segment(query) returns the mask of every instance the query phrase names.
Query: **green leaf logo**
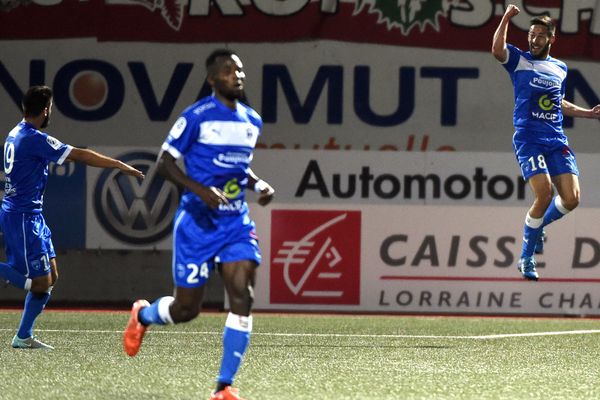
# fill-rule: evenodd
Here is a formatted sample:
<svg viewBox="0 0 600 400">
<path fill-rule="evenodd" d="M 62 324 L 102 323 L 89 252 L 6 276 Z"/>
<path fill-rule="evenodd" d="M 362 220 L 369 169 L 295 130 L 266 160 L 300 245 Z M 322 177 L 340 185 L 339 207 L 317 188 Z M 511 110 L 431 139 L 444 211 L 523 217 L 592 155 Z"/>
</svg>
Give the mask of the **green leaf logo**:
<svg viewBox="0 0 600 400">
<path fill-rule="evenodd" d="M 386 23 L 388 30 L 395 28 L 399 28 L 403 35 L 408 35 L 413 28 L 417 26 L 422 33 L 428 25 L 432 26 L 437 32 L 440 29 L 438 19 L 440 16 L 447 17 L 450 6 L 454 4 L 457 0 L 357 0 L 354 15 L 358 14 L 366 8 L 369 13 L 375 13 L 379 15 L 378 23 Z"/>
</svg>

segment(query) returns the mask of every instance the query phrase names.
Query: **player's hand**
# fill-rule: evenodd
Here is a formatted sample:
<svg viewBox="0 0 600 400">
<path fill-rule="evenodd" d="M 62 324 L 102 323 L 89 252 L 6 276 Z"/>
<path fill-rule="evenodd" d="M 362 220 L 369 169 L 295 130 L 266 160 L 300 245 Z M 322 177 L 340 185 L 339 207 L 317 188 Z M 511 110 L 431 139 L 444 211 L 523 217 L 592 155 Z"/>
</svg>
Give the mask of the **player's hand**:
<svg viewBox="0 0 600 400">
<path fill-rule="evenodd" d="M 259 193 L 259 197 L 257 201 L 259 205 L 264 206 L 265 206 L 271 202 L 273 198 L 275 192 L 274 188 L 267 183 L 265 181 L 265 186 Z"/>
<path fill-rule="evenodd" d="M 506 10 L 504 15 L 509 18 L 511 18 L 515 16 L 520 13 L 520 9 L 518 7 L 513 4 L 509 4 Z"/>
<path fill-rule="evenodd" d="M 123 174 L 133 176 L 142 179 L 144 178 L 144 174 L 140 171 L 133 167 L 125 163 L 120 162 L 118 169 L 119 167 L 119 169 Z"/>
<path fill-rule="evenodd" d="M 599 104 L 594 107 L 593 107 L 591 111 L 592 113 L 592 118 L 600 119 L 600 104 Z"/>
<path fill-rule="evenodd" d="M 215 209 L 222 204 L 229 205 L 229 201 L 225 195 L 223 191 L 213 186 L 208 187 L 202 186 L 196 193 L 211 209 Z"/>
</svg>

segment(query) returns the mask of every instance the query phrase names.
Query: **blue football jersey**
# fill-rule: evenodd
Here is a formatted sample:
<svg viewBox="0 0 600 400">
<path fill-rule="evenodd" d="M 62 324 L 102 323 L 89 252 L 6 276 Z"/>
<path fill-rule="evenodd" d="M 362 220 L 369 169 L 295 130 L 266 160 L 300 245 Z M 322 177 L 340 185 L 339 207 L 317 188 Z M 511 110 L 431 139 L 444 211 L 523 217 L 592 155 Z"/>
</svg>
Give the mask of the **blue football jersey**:
<svg viewBox="0 0 600 400">
<path fill-rule="evenodd" d="M 533 57 L 530 52 L 524 52 L 516 47 L 508 44 L 508 57 L 503 66 L 509 72 L 514 88 L 515 104 L 513 118 L 513 122 L 518 135 L 526 135 L 529 141 L 543 141 L 556 138 L 566 141 L 562 126 L 563 117 L 561 103 L 565 93 L 565 85 L 567 74 L 567 67 L 564 62 L 549 56 L 544 60 L 538 60 Z"/>
<path fill-rule="evenodd" d="M 12 212 L 41 213 L 43 205 L 43 197 L 48 177 L 48 168 L 49 162 L 54 162 L 60 165 L 65 161 L 72 148 L 49 135 L 36 129 L 32 124 L 22 121 L 9 133 L 4 145 L 5 192 L 1 207 L 6 211 Z"/>
<path fill-rule="evenodd" d="M 238 101 L 236 110 L 230 109 L 213 96 L 202 99 L 184 110 L 171 129 L 168 136 L 162 146 L 163 151 L 168 151 L 176 160 L 183 155 L 186 172 L 189 177 L 205 186 L 213 186 L 223 190 L 229 201 L 229 205 L 222 204 L 213 212 L 219 215 L 240 214 L 248 210 L 244 193 L 248 183 L 248 171 L 253 155 L 253 151 L 262 127 L 262 120 L 256 111 Z M 209 208 L 197 195 L 186 190 L 182 197 L 180 206 L 192 213 L 208 212 Z"/>
</svg>

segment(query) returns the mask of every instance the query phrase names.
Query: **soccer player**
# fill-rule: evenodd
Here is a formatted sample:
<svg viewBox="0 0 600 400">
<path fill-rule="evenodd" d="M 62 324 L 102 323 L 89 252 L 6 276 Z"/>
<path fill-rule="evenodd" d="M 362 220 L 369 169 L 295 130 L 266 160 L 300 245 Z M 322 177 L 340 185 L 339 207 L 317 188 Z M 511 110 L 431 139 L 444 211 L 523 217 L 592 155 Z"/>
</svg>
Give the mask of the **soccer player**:
<svg viewBox="0 0 600 400">
<path fill-rule="evenodd" d="M 534 255 L 535 247 L 543 244 L 541 238 L 544 227 L 568 213 L 578 206 L 580 200 L 579 173 L 574 152 L 570 149 L 562 126 L 563 116 L 590 118 L 600 118 L 600 104 L 591 109 L 580 107 L 564 100 L 567 67 L 565 63 L 548 55 L 556 39 L 554 22 L 547 16 L 540 16 L 532 19 L 528 35 L 529 51 L 525 52 L 505 42 L 510 19 L 520 12 L 519 8 L 511 4 L 507 8 L 493 38 L 492 53 L 508 72 L 514 85 L 515 105 L 513 119 L 515 130 L 513 138 L 513 147 L 524 178 L 529 184 L 534 194 L 535 199 L 525 218 L 523 245 L 521 255 L 517 266 L 523 277 L 529 280 L 539 280 Z M 558 194 L 553 197 L 553 184 Z"/>
<path fill-rule="evenodd" d="M 34 86 L 27 91 L 22 101 L 24 119 L 8 134 L 4 146 L 3 164 L 5 175 L 5 192 L 0 213 L 0 228 L 4 235 L 7 263 L 0 263 L 0 277 L 17 287 L 28 291 L 19 328 L 12 340 L 12 347 L 22 349 L 53 349 L 53 347 L 42 342 L 32 335 L 33 325 L 47 303 L 58 276 L 56 257 L 51 237 L 51 232 L 42 215 L 44 193 L 48 177 L 48 163 L 54 162 L 60 165 L 67 161 L 79 161 L 91 166 L 105 168 L 117 168 L 127 175 L 143 178 L 142 172 L 118 160 L 102 155 L 91 150 L 72 147 L 41 131 L 48 126 L 52 110 L 52 90 L 46 86 Z"/>
<path fill-rule="evenodd" d="M 175 286 L 174 297 L 165 296 L 150 304 L 145 300 L 137 300 L 133 305 L 130 318 L 124 333 L 124 349 L 129 356 L 136 356 L 147 328 L 151 324 L 165 325 L 190 321 L 199 315 L 205 284 L 211 272 L 217 268 L 222 276 L 230 304 L 230 311 L 226 320 L 223 337 L 223 355 L 216 388 L 210 399 L 239 399 L 238 390 L 231 386 L 249 342 L 252 325 L 251 310 L 256 269 L 262 260 L 253 223 L 249 216 L 244 191 L 247 187 L 259 193 L 258 203 L 264 206 L 273 198 L 274 190 L 270 185 L 256 176 L 249 166 L 262 124 L 261 118 L 253 109 L 242 103 L 245 75 L 240 58 L 231 50 L 214 50 L 206 60 L 207 80 L 213 90 L 213 94 L 188 107 L 175 122 L 162 146 L 158 161 L 158 171 L 174 183 L 185 188 L 174 222 L 173 233 L 173 276 Z M 185 174 L 176 163 L 182 156 L 184 160 Z"/>
</svg>

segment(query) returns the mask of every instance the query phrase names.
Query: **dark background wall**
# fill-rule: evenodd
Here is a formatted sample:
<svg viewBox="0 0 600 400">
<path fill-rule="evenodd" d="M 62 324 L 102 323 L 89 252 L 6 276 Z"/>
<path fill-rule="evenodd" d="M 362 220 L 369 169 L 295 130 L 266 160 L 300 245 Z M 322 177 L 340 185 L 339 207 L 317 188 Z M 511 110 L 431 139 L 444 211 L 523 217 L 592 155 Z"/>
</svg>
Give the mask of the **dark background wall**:
<svg viewBox="0 0 600 400">
<path fill-rule="evenodd" d="M 57 252 L 57 262 L 59 270 L 59 278 L 52 293 L 52 297 L 49 307 L 63 306 L 68 307 L 76 306 L 128 308 L 135 299 L 144 298 L 151 301 L 161 296 L 173 294 L 173 286 L 171 272 L 171 251 L 71 250 Z M 223 284 L 219 275 L 215 273 L 208 282 L 205 292 L 204 306 L 212 308 L 222 308 L 224 300 Z M 0 306 L 13 306 L 22 304 L 25 293 L 3 282 L 0 285 Z M 6 260 L 2 250 L 0 260 Z"/>
</svg>

